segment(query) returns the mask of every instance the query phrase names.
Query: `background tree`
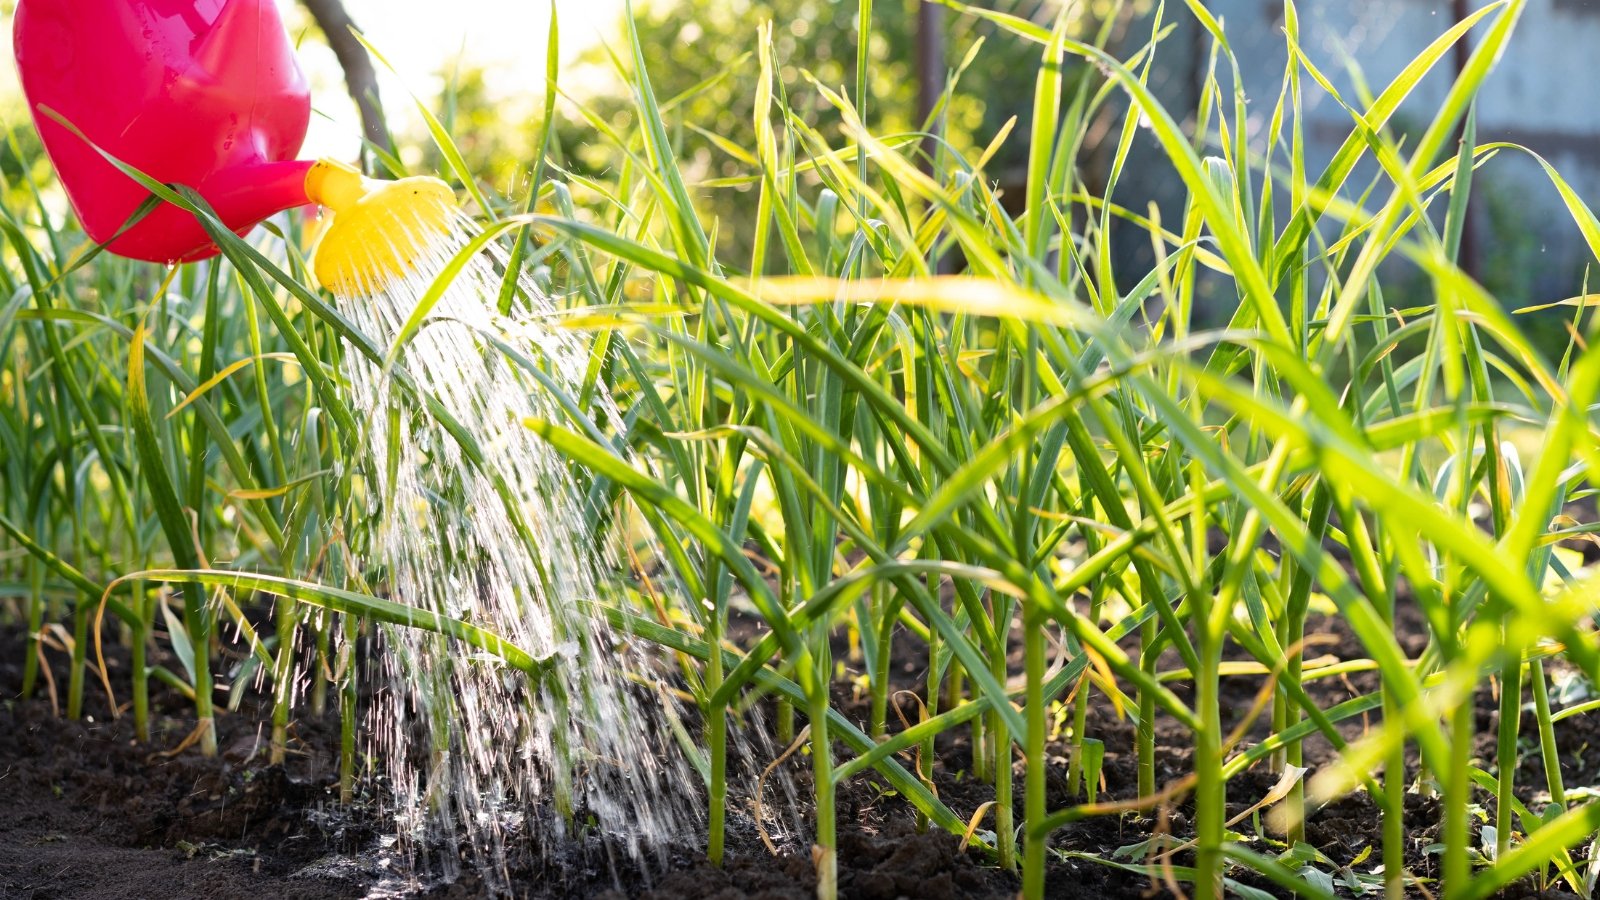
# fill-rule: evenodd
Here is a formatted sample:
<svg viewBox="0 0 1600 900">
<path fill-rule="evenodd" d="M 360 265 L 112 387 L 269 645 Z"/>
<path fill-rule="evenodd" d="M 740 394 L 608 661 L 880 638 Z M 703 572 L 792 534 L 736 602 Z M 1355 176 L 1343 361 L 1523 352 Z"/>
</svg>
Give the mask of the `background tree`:
<svg viewBox="0 0 1600 900">
<path fill-rule="evenodd" d="M 367 50 L 355 36 L 356 25 L 340 0 L 302 0 L 303 5 L 316 23 L 336 57 L 344 73 L 348 91 L 359 112 L 366 141 L 385 152 L 392 152 L 393 144 L 385 120 L 375 69 Z"/>
</svg>

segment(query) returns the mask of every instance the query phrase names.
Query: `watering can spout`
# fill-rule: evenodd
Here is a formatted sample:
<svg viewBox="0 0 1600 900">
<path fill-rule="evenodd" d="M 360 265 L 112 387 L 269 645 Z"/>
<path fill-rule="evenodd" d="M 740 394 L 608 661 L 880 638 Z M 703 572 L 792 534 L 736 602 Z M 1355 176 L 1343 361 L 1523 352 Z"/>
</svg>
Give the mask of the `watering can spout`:
<svg viewBox="0 0 1600 900">
<path fill-rule="evenodd" d="M 369 296 L 382 292 L 409 274 L 428 270 L 429 257 L 440 252 L 440 241 L 451 233 L 458 210 L 450 187 L 436 178 L 413 177 L 391 182 L 364 178 L 356 169 L 336 161 L 322 160 L 312 166 L 305 179 L 306 194 L 334 216 L 316 248 L 313 265 L 318 282 L 337 295 L 350 297 Z"/>
<path fill-rule="evenodd" d="M 219 171 L 199 187 L 199 191 L 223 222 L 233 231 L 246 230 L 278 212 L 308 205 L 313 202 L 306 192 L 306 176 L 315 164 L 309 161 L 292 160 L 241 165 Z"/>
</svg>

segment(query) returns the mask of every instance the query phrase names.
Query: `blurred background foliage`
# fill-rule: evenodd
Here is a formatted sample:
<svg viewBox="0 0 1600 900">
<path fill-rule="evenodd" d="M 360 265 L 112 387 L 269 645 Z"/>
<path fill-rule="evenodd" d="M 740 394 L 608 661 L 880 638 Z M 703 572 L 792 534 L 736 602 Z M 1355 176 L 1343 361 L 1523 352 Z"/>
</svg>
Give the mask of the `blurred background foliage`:
<svg viewBox="0 0 1600 900">
<path fill-rule="evenodd" d="M 721 183 L 756 174 L 755 166 L 726 148 L 754 148 L 758 26 L 772 21 L 772 52 L 780 89 L 797 117 L 831 137 L 841 137 L 838 113 L 817 93 L 816 83 L 854 97 L 856 92 L 857 0 L 645 0 L 634 5 L 634 19 L 658 99 L 664 106 L 686 176 L 702 188 L 696 198 L 708 220 L 715 220 L 727 259 L 747 258 L 754 214 L 753 185 Z M 866 113 L 874 134 L 911 138 L 927 125 L 951 151 L 973 157 L 1015 118 L 1014 130 L 985 170 L 1000 187 L 1020 195 L 1039 46 L 987 20 L 936 7 L 937 40 L 918 32 L 930 20 L 918 15 L 923 0 L 881 0 L 874 4 Z M 601 128 L 637 138 L 629 87 L 633 61 L 601 43 L 588 49 L 562 76 L 590 87 L 559 102 L 551 158 L 573 175 L 598 178 L 626 161 L 623 150 L 605 138 Z M 542 110 L 528 118 L 502 116 L 483 69 L 462 58 L 447 65 L 437 106 L 473 170 L 498 189 L 517 196 L 539 147 Z M 1062 7 L 1055 0 L 991 0 L 981 6 L 1049 28 Z M 1099 27 L 1112 2 L 1073 4 L 1073 33 L 1083 37 Z M 926 122 L 920 53 L 937 53 L 936 116 Z M 424 133 L 402 135 L 401 143 L 428 148 L 420 164 L 424 171 L 442 164 Z M 1131 4 L 1117 26 L 1124 31 L 1141 4 Z M 943 91 L 959 68 L 958 91 Z M 625 33 L 626 22 L 618 22 L 615 34 Z"/>
</svg>

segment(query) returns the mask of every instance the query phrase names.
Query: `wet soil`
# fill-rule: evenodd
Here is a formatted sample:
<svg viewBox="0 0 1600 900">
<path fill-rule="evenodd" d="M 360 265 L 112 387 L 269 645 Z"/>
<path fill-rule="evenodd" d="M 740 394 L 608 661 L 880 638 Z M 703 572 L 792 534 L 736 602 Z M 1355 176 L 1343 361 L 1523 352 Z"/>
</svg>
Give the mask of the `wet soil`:
<svg viewBox="0 0 1600 900">
<path fill-rule="evenodd" d="M 47 696 L 19 701 L 21 642 L 14 633 L 0 633 L 0 900 L 65 900 L 69 898 L 327 898 L 378 896 L 477 897 L 486 891 L 471 871 L 448 883 L 410 871 L 384 835 L 380 787 L 367 783 L 357 804 L 340 806 L 336 786 L 337 716 L 297 718 L 289 760 L 280 767 L 266 764 L 266 716 L 249 701 L 241 712 L 219 715 L 220 756 L 208 760 L 191 751 L 169 754 L 193 728 L 182 696 L 157 690 L 151 741 L 135 742 L 127 715 L 113 720 L 104 693 L 91 678 L 83 721 L 65 720 Z M 694 834 L 644 867 L 620 859 L 593 833 L 554 847 L 529 848 L 508 865 L 516 896 L 536 898 L 806 898 L 814 895 L 810 849 L 791 839 L 769 853 L 745 808 L 749 784 L 730 816 L 728 857 L 721 868 L 709 865 Z M 870 773 L 839 786 L 839 887 L 846 898 L 1009 898 L 1018 891 L 1018 880 L 946 833 L 917 833 L 910 806 Z M 1142 862 L 1138 847 L 1157 833 L 1187 836 L 1192 808 L 1181 802 L 1157 815 L 1130 813 L 1087 819 L 1056 831 L 1048 883 L 1051 898 L 1144 898 L 1170 895 L 1165 885 L 1075 853 Z M 1381 839 L 1381 816 L 1369 797 L 1359 791 L 1313 812 L 1307 823 L 1307 840 L 1331 860 L 1330 872 L 1375 853 Z M 1105 742 L 1102 800 L 1131 799 L 1136 785 L 1132 726 L 1098 693 L 1090 706 L 1087 734 Z M 995 798 L 992 789 L 970 775 L 973 754 L 967 729 L 958 728 L 938 740 L 934 786 L 951 809 L 964 818 Z M 1557 737 L 1567 788 L 1600 783 L 1600 716 L 1578 716 L 1560 723 Z M 1412 873 L 1435 875 L 1439 812 L 1436 801 L 1413 795 L 1405 808 Z M 1188 733 L 1175 723 L 1157 720 L 1157 783 L 1168 784 L 1189 771 Z M 1375 674 L 1309 681 L 1308 690 L 1324 708 L 1376 688 Z M 901 637 L 892 669 L 896 687 L 915 692 L 924 684 L 926 657 L 913 639 Z M 1240 813 L 1268 794 L 1277 778 L 1260 765 L 1229 782 L 1230 808 Z M 1307 655 L 1361 658 L 1360 646 L 1340 620 L 1318 618 L 1308 630 L 1329 637 Z M 840 710 L 864 726 L 868 702 L 854 685 L 860 667 L 839 647 L 844 673 L 835 692 Z M 1224 679 L 1224 709 L 1235 718 L 1250 709 L 1261 681 L 1248 676 Z M 1477 697 L 1480 762 L 1492 761 L 1497 700 L 1487 688 Z M 1052 743 L 1051 809 L 1066 806 L 1067 746 Z M 1528 746 L 1518 778 L 1532 801 L 1544 779 L 1538 752 Z M 1421 622 L 1405 611 L 1397 631 L 1409 655 L 1421 652 Z M 1234 827 L 1260 850 L 1273 851 L 1277 838 L 1251 818 Z M 802 752 L 784 764 L 802 798 L 808 794 L 809 761 Z M 1306 741 L 1306 763 L 1314 769 L 1334 757 L 1326 739 Z M 64 691 L 67 660 L 58 652 L 49 657 L 56 687 Z M 1376 713 L 1340 726 L 1348 740 L 1376 722 Z M 107 659 L 114 685 L 125 662 L 114 650 Z M 1021 821 L 1022 766 L 1016 766 L 1016 820 Z M 1276 896 L 1283 892 L 1247 877 L 1245 886 Z"/>
</svg>

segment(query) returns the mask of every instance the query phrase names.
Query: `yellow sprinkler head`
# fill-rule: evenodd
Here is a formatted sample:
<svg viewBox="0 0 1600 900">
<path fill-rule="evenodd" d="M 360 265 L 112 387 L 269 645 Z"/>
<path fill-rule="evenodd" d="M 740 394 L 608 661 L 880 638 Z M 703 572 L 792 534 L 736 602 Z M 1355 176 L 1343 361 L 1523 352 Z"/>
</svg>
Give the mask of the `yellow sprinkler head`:
<svg viewBox="0 0 1600 900">
<path fill-rule="evenodd" d="M 368 296 L 386 289 L 396 280 L 416 270 L 429 246 L 450 232 L 457 210 L 454 194 L 444 182 L 431 177 L 412 177 L 394 181 L 367 180 L 355 168 L 333 160 L 320 160 L 308 171 L 305 183 L 308 198 L 334 215 L 314 251 L 313 270 L 320 284 L 340 297 Z"/>
</svg>

